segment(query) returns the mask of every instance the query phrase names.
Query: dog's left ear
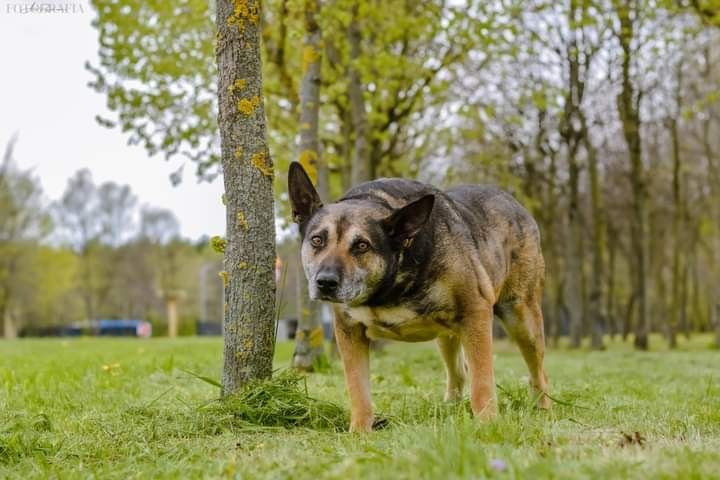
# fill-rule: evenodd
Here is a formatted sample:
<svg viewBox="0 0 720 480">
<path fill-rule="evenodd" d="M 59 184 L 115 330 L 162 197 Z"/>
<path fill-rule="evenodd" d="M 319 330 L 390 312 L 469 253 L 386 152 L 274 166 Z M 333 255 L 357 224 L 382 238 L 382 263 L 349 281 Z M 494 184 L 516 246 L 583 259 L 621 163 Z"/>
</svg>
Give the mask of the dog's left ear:
<svg viewBox="0 0 720 480">
<path fill-rule="evenodd" d="M 422 197 L 397 210 L 383 221 L 384 226 L 389 236 L 394 240 L 403 243 L 413 238 L 427 222 L 434 206 L 435 196 L 431 194 Z"/>
<path fill-rule="evenodd" d="M 322 202 L 309 177 L 299 162 L 292 162 L 289 167 L 288 180 L 288 188 L 292 211 L 292 218 L 295 223 L 301 224 L 309 220 L 313 213 L 322 207 Z"/>
</svg>

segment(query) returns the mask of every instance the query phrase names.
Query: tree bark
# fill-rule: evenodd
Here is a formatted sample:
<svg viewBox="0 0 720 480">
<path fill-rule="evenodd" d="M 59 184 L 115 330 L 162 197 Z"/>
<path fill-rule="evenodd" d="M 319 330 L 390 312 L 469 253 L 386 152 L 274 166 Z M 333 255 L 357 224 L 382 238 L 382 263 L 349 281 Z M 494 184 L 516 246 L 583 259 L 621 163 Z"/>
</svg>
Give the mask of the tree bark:
<svg viewBox="0 0 720 480">
<path fill-rule="evenodd" d="M 716 348 L 720 349 L 720 303 L 716 303 L 714 306 L 714 317 L 715 339 L 715 344 Z"/>
<path fill-rule="evenodd" d="M 177 304 L 177 298 L 173 296 L 166 296 L 166 311 L 168 326 L 168 338 L 176 338 L 178 335 L 178 325 L 179 327 Z"/>
<path fill-rule="evenodd" d="M 633 277 L 633 294 L 636 306 L 635 336 L 634 344 L 637 349 L 647 350 L 649 346 L 648 338 L 650 329 L 649 317 L 647 313 L 647 294 L 645 280 L 646 260 L 646 213 L 645 209 L 646 187 L 644 168 L 642 164 L 642 149 L 640 107 L 641 92 L 637 90 L 633 82 L 631 69 L 634 53 L 632 42 L 634 38 L 635 25 L 639 12 L 637 1 L 623 2 L 616 0 L 613 3 L 620 26 L 618 37 L 621 48 L 621 91 L 617 100 L 617 109 L 622 125 L 623 133 L 628 149 L 630 165 L 630 184 L 632 191 L 631 232 L 631 249 L 634 262 Z"/>
<path fill-rule="evenodd" d="M 570 191 L 567 215 L 566 240 L 567 276 L 565 297 L 570 315 L 570 338 L 573 349 L 580 347 L 584 329 L 583 314 L 584 309 L 583 290 L 582 226 L 580 212 L 579 189 L 580 166 L 578 156 L 579 149 L 582 139 L 582 132 L 580 128 L 582 114 L 581 107 L 584 90 L 584 84 L 581 77 L 577 33 L 576 28 L 571 28 L 566 46 L 565 59 L 567 73 L 564 112 L 560 128 L 561 136 L 566 147 L 569 175 L 569 187 Z M 572 24 L 576 23 L 577 9 L 576 2 L 571 1 L 567 20 Z"/>
<path fill-rule="evenodd" d="M 14 321 L 12 316 L 11 309 L 4 306 L 2 314 L 3 320 L 3 339 L 9 340 L 17 338 L 17 328 Z"/>
<path fill-rule="evenodd" d="M 672 350 L 677 347 L 677 336 L 678 326 L 680 322 L 681 298 L 681 278 L 682 274 L 681 259 L 681 250 L 683 246 L 680 236 L 680 224 L 683 218 L 682 203 L 680 187 L 680 159 L 677 117 L 670 118 L 670 129 L 672 148 L 673 170 L 672 186 L 673 198 L 672 237 L 673 250 L 672 259 L 672 273 L 671 300 L 670 315 L 668 325 L 668 338 L 669 346 Z"/>
<path fill-rule="evenodd" d="M 300 90 L 300 130 L 299 161 L 315 182 L 322 201 L 327 202 L 329 197 L 328 186 L 329 182 L 327 165 L 322 161 L 319 138 L 319 117 L 322 49 L 320 28 L 316 17 L 319 13 L 319 0 L 305 0 L 304 7 L 305 23 L 304 21 L 305 32 L 302 56 L 303 74 Z M 293 367 L 311 372 L 313 366 L 324 356 L 323 333 L 319 302 L 306 299 L 306 291 L 303 300 L 308 302 L 308 315 L 301 311 L 298 316 L 298 328 L 296 332 L 294 353 L 292 363 Z"/>
<path fill-rule="evenodd" d="M 591 200 L 592 224 L 592 274 L 590 284 L 588 316 L 591 322 L 591 348 L 600 350 L 604 348 L 603 339 L 605 328 L 605 316 L 603 312 L 603 298 L 604 254 L 605 246 L 604 235 L 604 218 L 602 206 L 598 168 L 598 160 L 596 152 L 587 135 L 587 129 L 583 126 L 585 144 L 588 155 L 588 164 Z"/>
<path fill-rule="evenodd" d="M 565 299 L 570 315 L 570 339 L 572 348 L 580 348 L 583 334 L 582 295 L 582 262 L 581 253 L 582 229 L 579 216 L 579 205 L 578 184 L 579 168 L 575 160 L 570 160 L 570 197 L 568 209 L 568 223 L 566 227 L 566 258 L 567 274 L 565 284 Z"/>
<path fill-rule="evenodd" d="M 260 3 L 256 0 L 218 0 L 217 5 L 217 47 L 219 111 L 218 122 L 221 140 L 221 155 L 225 186 L 227 231 L 224 264 L 227 274 L 224 321 L 225 344 L 223 378 L 223 391 L 226 395 L 235 392 L 252 379 L 271 377 L 275 335 L 275 236 L 273 182 L 273 164 L 268 151 L 263 99 L 259 33 Z"/>
<path fill-rule="evenodd" d="M 616 259 L 617 246 L 612 228 L 607 228 L 608 234 L 608 270 L 606 278 L 607 285 L 606 294 L 606 308 L 605 308 L 607 323 L 609 327 L 611 340 L 619 333 L 617 314 L 615 304 L 615 281 Z"/>
<path fill-rule="evenodd" d="M 350 57 L 348 93 L 355 136 L 352 161 L 351 182 L 353 186 L 370 180 L 374 177 L 370 157 L 367 114 L 365 108 L 364 90 L 358 64 L 361 54 L 361 42 L 362 38 L 358 16 L 358 2 L 353 4 L 352 17 L 348 32 L 348 39 L 350 47 Z"/>
</svg>

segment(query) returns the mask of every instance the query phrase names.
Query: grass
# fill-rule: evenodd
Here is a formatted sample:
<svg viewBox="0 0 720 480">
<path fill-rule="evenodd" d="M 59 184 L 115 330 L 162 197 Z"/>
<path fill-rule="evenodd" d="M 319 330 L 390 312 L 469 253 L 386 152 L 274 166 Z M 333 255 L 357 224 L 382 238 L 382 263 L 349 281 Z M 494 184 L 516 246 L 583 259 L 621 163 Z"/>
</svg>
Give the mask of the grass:
<svg viewBox="0 0 720 480">
<path fill-rule="evenodd" d="M 496 347 L 496 376 L 501 414 L 497 420 L 480 424 L 467 415 L 467 404 L 451 405 L 442 403 L 443 368 L 432 344 L 395 344 L 372 358 L 372 381 L 376 410 L 391 420 L 387 428 L 365 436 L 334 431 L 338 424 L 346 425 L 347 402 L 339 365 L 335 362 L 324 372 L 303 379 L 281 373 L 277 382 L 253 390 L 234 404 L 217 403 L 218 388 L 193 376 L 218 378 L 222 351 L 220 339 L 137 340 L 119 339 L 35 340 L 0 342 L 0 478 L 343 478 L 644 478 L 720 478 L 720 352 L 709 349 L 710 337 L 696 337 L 676 351 L 633 352 L 628 344 L 614 343 L 604 352 L 552 350 L 546 359 L 554 396 L 559 400 L 550 414 L 535 410 L 527 390 L 526 370 L 513 346 L 499 341 Z M 292 345 L 280 344 L 276 359 L 278 368 L 289 364 Z"/>
</svg>

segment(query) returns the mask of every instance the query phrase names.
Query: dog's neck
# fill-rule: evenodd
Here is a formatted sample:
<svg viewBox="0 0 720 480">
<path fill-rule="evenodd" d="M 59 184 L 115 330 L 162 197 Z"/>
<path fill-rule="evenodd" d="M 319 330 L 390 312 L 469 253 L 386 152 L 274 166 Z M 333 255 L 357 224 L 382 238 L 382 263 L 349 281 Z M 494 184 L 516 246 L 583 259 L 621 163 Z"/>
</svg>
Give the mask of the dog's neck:
<svg viewBox="0 0 720 480">
<path fill-rule="evenodd" d="M 392 258 L 392 262 L 388 267 L 387 273 L 374 292 L 363 305 L 373 307 L 396 305 L 400 305 L 412 300 L 422 288 L 427 271 L 431 268 L 432 232 L 430 228 L 426 228 L 413 238 L 403 244 Z"/>
</svg>

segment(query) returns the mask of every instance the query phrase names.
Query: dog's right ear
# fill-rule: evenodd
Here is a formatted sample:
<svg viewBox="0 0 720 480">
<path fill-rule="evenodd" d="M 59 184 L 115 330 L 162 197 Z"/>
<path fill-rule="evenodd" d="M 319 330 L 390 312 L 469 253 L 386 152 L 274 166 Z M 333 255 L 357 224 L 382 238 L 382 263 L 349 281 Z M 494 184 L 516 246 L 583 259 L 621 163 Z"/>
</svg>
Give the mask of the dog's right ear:
<svg viewBox="0 0 720 480">
<path fill-rule="evenodd" d="M 316 211 L 322 207 L 322 202 L 309 177 L 299 162 L 292 162 L 289 167 L 288 180 L 288 188 L 292 211 L 292 218 L 295 223 L 302 224 L 306 222 Z"/>
</svg>

